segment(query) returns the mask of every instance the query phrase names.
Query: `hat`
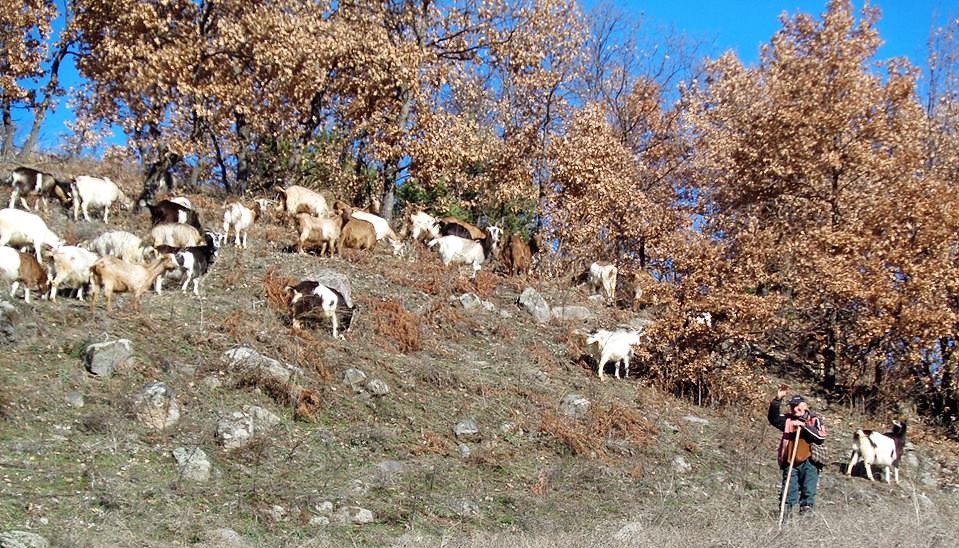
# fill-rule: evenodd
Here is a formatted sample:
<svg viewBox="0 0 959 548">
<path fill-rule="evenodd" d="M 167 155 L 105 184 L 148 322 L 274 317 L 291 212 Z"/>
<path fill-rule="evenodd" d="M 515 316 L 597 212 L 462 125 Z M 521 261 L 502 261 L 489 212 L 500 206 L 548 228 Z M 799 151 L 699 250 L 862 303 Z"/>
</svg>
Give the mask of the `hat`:
<svg viewBox="0 0 959 548">
<path fill-rule="evenodd" d="M 797 394 L 791 397 L 788 402 L 788 406 L 795 407 L 800 404 L 805 402 L 805 400 L 802 396 Z"/>
</svg>

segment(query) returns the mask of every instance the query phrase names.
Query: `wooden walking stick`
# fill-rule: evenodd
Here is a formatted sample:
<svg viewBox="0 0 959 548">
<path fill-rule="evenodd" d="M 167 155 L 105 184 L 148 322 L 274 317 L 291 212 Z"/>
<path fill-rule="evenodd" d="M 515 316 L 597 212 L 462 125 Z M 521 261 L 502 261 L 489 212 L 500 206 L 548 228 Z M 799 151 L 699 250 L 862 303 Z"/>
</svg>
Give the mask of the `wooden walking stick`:
<svg viewBox="0 0 959 548">
<path fill-rule="evenodd" d="M 788 469 L 783 486 L 783 492 L 781 502 L 778 525 L 779 529 L 781 532 L 783 525 L 786 501 L 787 496 L 791 482 L 791 472 L 794 466 L 795 457 L 797 452 L 799 439 L 802 427 L 796 427 L 796 435 L 791 455 Z"/>
</svg>

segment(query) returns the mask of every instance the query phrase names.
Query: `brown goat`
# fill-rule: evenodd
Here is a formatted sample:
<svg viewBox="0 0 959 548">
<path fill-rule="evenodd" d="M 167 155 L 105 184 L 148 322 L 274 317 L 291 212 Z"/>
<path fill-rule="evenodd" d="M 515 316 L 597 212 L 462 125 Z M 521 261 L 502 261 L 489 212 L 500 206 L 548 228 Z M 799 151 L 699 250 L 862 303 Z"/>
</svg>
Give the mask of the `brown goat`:
<svg viewBox="0 0 959 548">
<path fill-rule="evenodd" d="M 11 282 L 11 297 L 14 297 L 19 286 L 23 285 L 25 302 L 30 303 L 30 290 L 40 290 L 41 295 L 49 290 L 49 281 L 46 270 L 32 254 L 21 252 L 6 246 L 0 246 L 0 277 L 5 278 Z"/>
<path fill-rule="evenodd" d="M 506 244 L 503 249 L 501 257 L 506 269 L 509 274 L 515 276 L 521 273 L 525 276 L 528 276 L 533 262 L 533 255 L 538 252 L 538 245 L 535 237 L 526 242 L 519 235 L 513 234 L 507 240 Z"/>
<path fill-rule="evenodd" d="M 338 252 L 342 254 L 343 249 L 348 248 L 362 250 L 368 250 L 372 252 L 377 242 L 375 229 L 373 225 L 367 221 L 351 218 L 343 227 L 337 245 Z"/>
<path fill-rule="evenodd" d="M 95 310 L 99 294 L 101 290 L 105 293 L 108 311 L 112 311 L 112 297 L 114 293 L 127 292 L 133 293 L 133 309 L 139 311 L 141 297 L 146 291 L 165 270 L 173 269 L 176 265 L 170 255 L 163 255 L 148 266 L 132 264 L 115 257 L 109 256 L 98 259 L 91 268 L 91 312 Z"/>
</svg>

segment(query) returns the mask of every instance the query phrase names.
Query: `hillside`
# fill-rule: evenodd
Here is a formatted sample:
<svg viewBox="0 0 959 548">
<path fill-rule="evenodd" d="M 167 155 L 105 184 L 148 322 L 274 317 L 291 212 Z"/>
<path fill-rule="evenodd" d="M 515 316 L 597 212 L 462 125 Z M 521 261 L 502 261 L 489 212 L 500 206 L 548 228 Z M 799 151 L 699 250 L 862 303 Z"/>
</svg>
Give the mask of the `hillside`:
<svg viewBox="0 0 959 548">
<path fill-rule="evenodd" d="M 291 253 L 295 230 L 271 217 L 253 227 L 248 250 L 225 246 L 196 299 L 175 289 L 145 296 L 141 313 L 134 313 L 125 294 L 112 314 L 73 299 L 14 301 L 0 359 L 0 529 L 36 532 L 56 546 L 340 546 L 344 545 L 455 546 L 747 546 L 802 542 L 825 546 L 862 546 L 880 530 L 879 546 L 959 546 L 955 505 L 959 468 L 956 447 L 916 421 L 909 426 L 914 449 L 906 457 L 898 487 L 842 476 L 849 438 L 860 424 L 882 429 L 882 421 L 812 397 L 812 407 L 827 416 L 835 462 L 823 476 L 818 514 L 781 533 L 776 530 L 779 473 L 773 456 L 779 433 L 765 424 L 765 408 L 701 408 L 647 386 L 637 363 L 629 379 L 599 382 L 577 333 L 630 320 L 630 313 L 604 308 L 563 276 L 535 276 L 526 282 L 483 271 L 475 282 L 444 266 L 425 248 L 394 258 L 382 246 L 374 254 L 328 259 Z M 321 268 L 340 272 L 350 280 L 358 311 L 345 341 L 333 340 L 326 326 L 296 331 L 277 307 L 277 289 L 288 279 L 302 279 Z M 233 366 L 223 353 L 241 346 L 302 370 L 296 381 L 309 398 L 290 403 L 288 387 Z M 159 432 L 136 420 L 135 396 L 152 380 L 174 389 L 181 414 L 176 424 Z M 256 427 L 252 442 L 228 451 L 216 435 L 218 421 L 253 404 L 280 418 L 271 428 Z M 551 305 L 580 304 L 590 307 L 594 320 L 538 324 L 514 303 L 527 284 L 538 290 Z M 104 379 L 84 369 L 83 355 L 89 343 L 129 339 L 133 357 Z M 47 223 L 72 244 L 106 230 L 101 222 L 75 224 L 53 206 Z M 175 463 L 176 448 L 201 448 L 213 466 L 209 481 L 190 479 Z M 208 225 L 217 227 L 223 196 L 190 196 Z M 144 236 L 150 227 L 145 213 L 123 212 L 110 224 Z M 572 393 L 589 401 L 589 411 L 579 418 L 563 415 L 560 403 Z M 350 505 L 370 511 L 372 523 L 337 524 Z M 467 309 L 453 300 L 472 292 L 493 306 Z M 350 368 L 366 374 L 366 381 L 344 382 Z M 781 379 L 771 378 L 756 393 L 771 394 Z"/>
</svg>

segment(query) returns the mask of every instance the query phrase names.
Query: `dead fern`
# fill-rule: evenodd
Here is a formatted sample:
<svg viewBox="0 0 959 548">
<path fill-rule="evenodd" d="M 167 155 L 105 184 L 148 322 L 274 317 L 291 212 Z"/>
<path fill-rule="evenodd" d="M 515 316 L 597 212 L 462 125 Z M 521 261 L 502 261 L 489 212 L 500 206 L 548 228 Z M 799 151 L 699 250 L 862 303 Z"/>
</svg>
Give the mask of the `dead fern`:
<svg viewBox="0 0 959 548">
<path fill-rule="evenodd" d="M 372 320 L 374 331 L 379 335 L 391 341 L 398 351 L 404 354 L 417 351 L 422 348 L 422 337 L 418 318 L 404 308 L 398 300 L 390 298 L 385 300 L 370 300 L 370 311 L 369 315 Z"/>
</svg>

